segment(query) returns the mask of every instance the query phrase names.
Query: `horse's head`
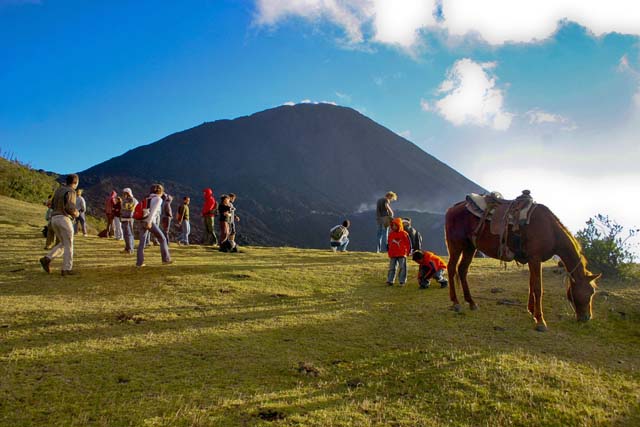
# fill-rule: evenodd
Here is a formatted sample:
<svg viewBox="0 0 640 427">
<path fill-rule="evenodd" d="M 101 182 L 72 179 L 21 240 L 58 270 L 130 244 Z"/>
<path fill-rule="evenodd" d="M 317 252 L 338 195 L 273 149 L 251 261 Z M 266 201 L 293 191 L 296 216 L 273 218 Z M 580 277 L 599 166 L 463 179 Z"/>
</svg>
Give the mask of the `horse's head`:
<svg viewBox="0 0 640 427">
<path fill-rule="evenodd" d="M 594 275 L 585 270 L 585 274 L 580 274 L 578 278 L 574 279 L 574 277 L 570 275 L 570 282 L 567 288 L 567 298 L 573 306 L 576 313 L 576 317 L 578 321 L 587 321 L 591 319 L 592 315 L 592 301 L 596 286 L 595 281 L 596 280 L 601 277 L 601 274 Z"/>
</svg>

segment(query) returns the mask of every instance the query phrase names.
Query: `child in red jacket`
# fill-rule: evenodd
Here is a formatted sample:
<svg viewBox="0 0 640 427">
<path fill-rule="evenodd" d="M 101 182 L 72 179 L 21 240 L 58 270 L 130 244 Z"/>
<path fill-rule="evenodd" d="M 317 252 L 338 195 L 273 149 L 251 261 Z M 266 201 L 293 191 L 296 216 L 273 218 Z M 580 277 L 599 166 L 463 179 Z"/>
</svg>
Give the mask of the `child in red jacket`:
<svg viewBox="0 0 640 427">
<path fill-rule="evenodd" d="M 396 218 L 391 221 L 390 227 L 391 231 L 388 236 L 388 255 L 390 259 L 389 269 L 387 279 L 387 285 L 392 286 L 395 280 L 397 267 L 399 266 L 399 283 L 401 287 L 405 285 L 407 277 L 407 272 L 406 257 L 411 251 L 411 243 L 408 233 L 404 230 L 401 218 Z"/>
<path fill-rule="evenodd" d="M 446 288 L 448 285 L 448 281 L 442 276 L 447 267 L 444 261 L 439 257 L 433 253 L 428 251 L 415 251 L 413 254 L 412 259 L 419 264 L 418 283 L 421 289 L 425 289 L 429 288 L 429 279 L 433 277 L 439 283 L 441 288 Z"/>
</svg>

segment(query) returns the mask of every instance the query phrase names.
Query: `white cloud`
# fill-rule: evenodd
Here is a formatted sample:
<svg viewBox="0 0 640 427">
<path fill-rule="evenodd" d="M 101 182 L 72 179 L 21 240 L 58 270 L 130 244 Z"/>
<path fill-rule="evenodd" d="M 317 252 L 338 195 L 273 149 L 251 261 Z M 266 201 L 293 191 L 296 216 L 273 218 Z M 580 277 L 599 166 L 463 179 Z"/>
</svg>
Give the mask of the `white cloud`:
<svg viewBox="0 0 640 427">
<path fill-rule="evenodd" d="M 598 36 L 612 32 L 640 35 L 640 2 L 624 0 L 556 0 L 550 1 L 528 0 L 513 1 L 507 0 L 443 0 L 444 25 L 450 34 L 460 36 L 475 32 L 488 42 L 495 45 L 507 42 L 532 42 L 548 38 L 556 31 L 558 23 L 567 20 L 583 25 Z"/>
<path fill-rule="evenodd" d="M 295 16 L 314 22 L 321 20 L 326 20 L 342 28 L 349 42 L 358 44 L 365 41 L 365 30 L 371 27 L 375 31 L 369 39 L 382 43 L 394 44 L 408 49 L 416 42 L 419 29 L 428 26 L 432 26 L 436 24 L 433 14 L 436 7 L 436 0 L 404 0 L 400 2 L 392 0 L 256 0 L 256 12 L 255 23 L 260 26 L 274 26 L 280 21 Z"/>
<path fill-rule="evenodd" d="M 556 124 L 561 125 L 563 130 L 572 131 L 577 129 L 577 125 L 571 120 L 563 116 L 557 114 L 553 114 L 539 109 L 533 109 L 525 113 L 525 117 L 528 117 L 529 124 L 533 125 Z"/>
<path fill-rule="evenodd" d="M 507 130 L 510 126 L 513 115 L 503 109 L 503 92 L 496 87 L 496 79 L 490 74 L 490 70 L 496 67 L 496 63 L 478 63 L 466 58 L 457 61 L 447 73 L 447 79 L 439 86 L 438 93 L 447 95 L 435 102 L 433 107 L 423 100 L 421 104 L 424 111 L 425 107 L 435 111 L 447 120 L 457 126 L 468 124 L 489 127 L 498 130 Z"/>
<path fill-rule="evenodd" d="M 412 134 L 410 130 L 404 130 L 406 131 L 398 132 L 397 133 L 398 135 L 406 139 L 410 139 Z"/>
<path fill-rule="evenodd" d="M 431 105 L 427 100 L 423 99 L 421 99 L 420 102 L 421 109 L 426 112 L 428 112 L 433 111 L 433 107 Z"/>
<path fill-rule="evenodd" d="M 422 29 L 448 32 L 451 36 L 460 37 L 474 34 L 491 44 L 498 45 L 508 42 L 528 43 L 543 40 L 553 35 L 561 23 L 568 21 L 575 22 L 587 28 L 596 36 L 614 32 L 625 34 L 640 35 L 640 1 L 630 0 L 517 0 L 364 0 L 256 0 L 256 10 L 255 23 L 260 26 L 275 26 L 279 22 L 291 17 L 300 17 L 312 22 L 325 20 L 333 23 L 343 29 L 349 42 L 355 44 L 371 41 L 395 45 L 409 49 L 417 44 L 419 34 Z M 442 14 L 438 20 L 434 17 L 440 3 Z M 371 28 L 374 34 L 367 34 Z"/>
<path fill-rule="evenodd" d="M 375 0 L 375 16 L 374 20 L 375 34 L 375 40 L 379 42 L 409 47 L 415 44 L 418 34 L 418 30 L 423 27 L 435 26 L 437 23 L 434 16 L 434 11 L 436 7 L 436 0 L 404 0 L 400 2 L 396 0 Z"/>
<path fill-rule="evenodd" d="M 292 16 L 298 16 L 313 21 L 324 19 L 328 20 L 343 28 L 349 40 L 355 44 L 363 41 L 362 27 L 366 21 L 370 20 L 373 14 L 371 0 L 357 0 L 353 1 L 339 0 L 256 0 L 257 11 L 255 22 L 259 25 L 273 26 L 282 20 Z"/>
<path fill-rule="evenodd" d="M 622 73 L 626 73 L 630 75 L 637 80 L 638 86 L 636 92 L 633 96 L 633 102 L 636 108 L 640 109 L 640 71 L 633 67 L 630 63 L 627 55 L 625 53 L 620 59 L 618 65 L 618 71 Z"/>
<path fill-rule="evenodd" d="M 350 103 L 352 98 L 351 97 L 350 95 L 336 91 L 335 94 L 340 100 L 346 103 Z"/>
</svg>

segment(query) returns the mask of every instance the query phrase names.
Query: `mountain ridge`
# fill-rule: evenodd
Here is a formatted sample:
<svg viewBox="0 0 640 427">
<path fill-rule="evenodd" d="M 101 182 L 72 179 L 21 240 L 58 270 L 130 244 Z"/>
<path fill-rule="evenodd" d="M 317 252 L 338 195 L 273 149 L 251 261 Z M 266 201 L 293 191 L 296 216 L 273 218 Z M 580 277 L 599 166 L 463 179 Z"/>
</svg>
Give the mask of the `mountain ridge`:
<svg viewBox="0 0 640 427">
<path fill-rule="evenodd" d="M 202 189 L 212 187 L 216 193 L 233 192 L 239 195 L 237 207 L 242 219 L 240 230 L 249 243 L 311 247 L 326 246 L 326 230 L 305 230 L 296 218 L 310 216 L 316 217 L 328 216 L 334 222 L 347 215 L 358 217 L 362 207 L 374 206 L 376 200 L 391 189 L 399 194 L 399 201 L 393 204 L 397 210 L 441 214 L 454 202 L 463 198 L 466 193 L 483 189 L 422 149 L 353 109 L 327 104 L 300 104 L 293 106 L 282 106 L 230 120 L 226 119 L 209 122 L 171 134 L 155 142 L 135 148 L 80 173 L 89 198 L 100 203 L 99 193 L 107 194 L 112 188 L 131 187 L 141 195 L 151 182 L 163 182 L 172 196 L 190 195 L 197 213 Z M 373 249 L 374 233 L 367 243 L 354 243 L 353 248 Z M 195 217 L 193 221 L 197 232 L 200 225 Z M 326 223 L 326 229 L 336 224 Z"/>
</svg>

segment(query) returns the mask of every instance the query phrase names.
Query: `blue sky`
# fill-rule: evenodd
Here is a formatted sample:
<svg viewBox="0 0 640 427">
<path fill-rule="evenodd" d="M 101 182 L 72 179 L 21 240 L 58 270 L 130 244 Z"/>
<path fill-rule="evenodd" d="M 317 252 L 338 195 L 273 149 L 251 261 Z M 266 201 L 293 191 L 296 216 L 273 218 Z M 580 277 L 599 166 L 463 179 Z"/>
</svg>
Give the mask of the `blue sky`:
<svg viewBox="0 0 640 427">
<path fill-rule="evenodd" d="M 123 152 L 206 121 L 237 117 L 287 103 L 330 102 L 352 107 L 403 136 L 483 186 L 514 198 L 523 188 L 530 188 L 538 201 L 549 205 L 574 232 L 594 213 L 607 213 L 626 225 L 640 225 L 638 218 L 618 201 L 624 194 L 638 200 L 640 179 L 640 6 L 633 0 L 588 1 L 410 0 L 248 0 L 97 2 L 53 0 L 0 0 L 0 149 L 35 167 L 61 172 L 80 171 Z"/>
</svg>

